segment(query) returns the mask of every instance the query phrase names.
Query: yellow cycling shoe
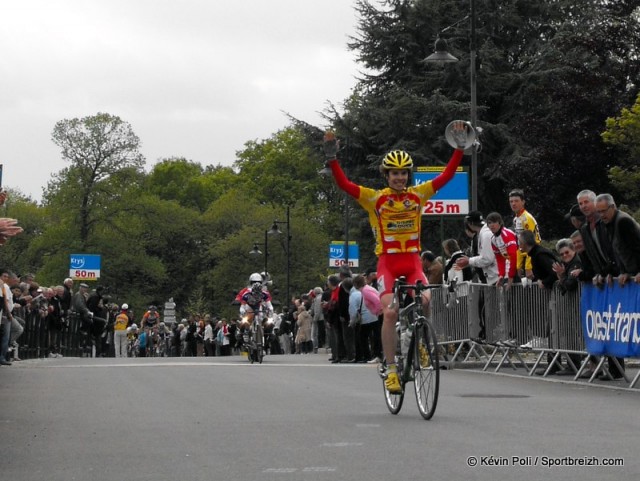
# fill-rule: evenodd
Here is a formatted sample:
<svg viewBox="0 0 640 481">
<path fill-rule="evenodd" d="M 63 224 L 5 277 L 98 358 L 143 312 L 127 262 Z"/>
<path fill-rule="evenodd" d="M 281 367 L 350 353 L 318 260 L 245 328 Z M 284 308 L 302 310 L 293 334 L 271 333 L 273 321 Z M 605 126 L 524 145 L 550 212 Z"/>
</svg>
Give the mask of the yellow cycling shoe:
<svg viewBox="0 0 640 481">
<path fill-rule="evenodd" d="M 431 366 L 430 358 L 429 354 L 426 348 L 423 344 L 419 344 L 419 349 L 420 367 L 423 368 L 427 368 Z"/>
<path fill-rule="evenodd" d="M 389 372 L 386 377 L 385 382 L 385 387 L 390 393 L 395 394 L 402 394 L 402 389 L 397 372 Z"/>
</svg>

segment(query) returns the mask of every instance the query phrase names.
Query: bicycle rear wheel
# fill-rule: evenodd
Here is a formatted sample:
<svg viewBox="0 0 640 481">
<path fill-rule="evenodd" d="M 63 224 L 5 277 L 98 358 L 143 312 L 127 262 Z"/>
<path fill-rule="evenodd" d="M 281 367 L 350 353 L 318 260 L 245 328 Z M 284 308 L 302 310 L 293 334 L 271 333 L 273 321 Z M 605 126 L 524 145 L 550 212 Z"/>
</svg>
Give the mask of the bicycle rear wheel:
<svg viewBox="0 0 640 481">
<path fill-rule="evenodd" d="M 424 419 L 429 420 L 435 412 L 437 404 L 439 391 L 439 380 L 440 376 L 437 339 L 435 331 L 430 321 L 423 319 L 421 325 L 416 327 L 414 333 L 415 338 L 413 362 L 414 370 L 414 387 L 418 408 L 421 415 Z"/>
<path fill-rule="evenodd" d="M 386 404 L 390 412 L 395 415 L 399 413 L 403 404 L 405 383 L 402 376 L 403 370 L 402 360 L 397 360 L 397 367 L 398 373 L 402 387 L 401 393 L 397 394 L 391 393 L 386 389 L 385 384 L 385 375 L 386 367 L 380 367 L 380 375 L 382 379 L 382 386 Z"/>
</svg>

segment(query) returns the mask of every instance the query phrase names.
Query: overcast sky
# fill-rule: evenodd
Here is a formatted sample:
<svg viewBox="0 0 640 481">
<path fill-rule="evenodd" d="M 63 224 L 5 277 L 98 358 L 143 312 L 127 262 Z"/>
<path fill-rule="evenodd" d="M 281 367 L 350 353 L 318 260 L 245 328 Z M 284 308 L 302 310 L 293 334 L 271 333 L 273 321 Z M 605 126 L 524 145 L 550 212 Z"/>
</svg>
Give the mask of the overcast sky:
<svg viewBox="0 0 640 481">
<path fill-rule="evenodd" d="M 57 120 L 86 117 L 103 111 L 128 121 L 141 140 L 148 169 L 162 158 L 179 156 L 201 163 L 230 165 L 248 140 L 263 140 L 289 124 L 283 110 L 300 119 L 319 126 L 325 126 L 319 114 L 330 101 L 339 105 L 347 98 L 355 84 L 359 69 L 347 47 L 348 37 L 356 34 L 357 17 L 351 0 L 2 0 L 0 7 L 0 163 L 4 164 L 3 186 L 17 188 L 37 201 L 52 174 L 67 166 L 50 137 Z"/>
</svg>

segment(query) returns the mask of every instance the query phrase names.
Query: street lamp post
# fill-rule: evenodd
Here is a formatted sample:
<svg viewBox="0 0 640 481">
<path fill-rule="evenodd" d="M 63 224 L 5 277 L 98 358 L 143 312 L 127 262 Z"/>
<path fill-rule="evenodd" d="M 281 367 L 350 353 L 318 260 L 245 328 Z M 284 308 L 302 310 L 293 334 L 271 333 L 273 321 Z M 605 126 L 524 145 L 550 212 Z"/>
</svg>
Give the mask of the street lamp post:
<svg viewBox="0 0 640 481">
<path fill-rule="evenodd" d="M 476 13 L 475 0 L 471 0 L 470 5 L 471 10 L 470 16 L 460 21 L 470 18 L 470 90 L 471 104 L 470 108 L 471 124 L 475 132 L 477 132 L 477 86 L 476 63 Z M 445 40 L 438 36 L 435 46 L 435 52 L 424 60 L 426 62 L 439 64 L 456 62 L 459 60 L 447 51 L 447 45 Z M 478 144 L 476 141 L 471 148 L 471 210 L 477 210 L 478 206 L 478 199 L 477 186 L 478 182 L 477 169 L 477 162 Z M 452 27 L 446 27 L 441 33 L 447 30 Z"/>
<path fill-rule="evenodd" d="M 273 224 L 271 228 L 268 233 L 272 235 L 278 235 L 282 234 L 278 226 L 280 224 L 286 224 L 287 228 L 286 237 L 286 255 L 287 259 L 286 270 L 286 307 L 288 308 L 290 304 L 290 263 L 291 255 L 290 244 L 291 240 L 290 227 L 290 209 L 287 205 L 286 214 L 286 221 L 282 221 L 274 220 Z"/>
<path fill-rule="evenodd" d="M 268 274 L 268 239 L 267 232 L 265 229 L 264 234 L 264 243 L 255 242 L 253 247 L 249 254 L 254 256 L 258 256 L 263 254 L 259 249 L 259 246 L 263 246 L 265 251 L 264 253 L 264 272 L 266 277 Z"/>
</svg>

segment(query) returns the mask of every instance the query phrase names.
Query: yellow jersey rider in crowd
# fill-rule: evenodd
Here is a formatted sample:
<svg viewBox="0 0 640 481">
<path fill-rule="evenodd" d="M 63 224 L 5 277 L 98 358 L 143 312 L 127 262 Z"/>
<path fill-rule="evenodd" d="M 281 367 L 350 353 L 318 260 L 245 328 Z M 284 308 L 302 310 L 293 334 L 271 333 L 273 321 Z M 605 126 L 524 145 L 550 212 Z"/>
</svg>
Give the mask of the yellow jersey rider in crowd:
<svg viewBox="0 0 640 481">
<path fill-rule="evenodd" d="M 400 150 L 390 151 L 383 159 L 380 170 L 389 187 L 376 190 L 355 184 L 348 179 L 336 158 L 338 142 L 332 132 L 325 133 L 324 142 L 325 156 L 329 159 L 328 163 L 338 187 L 354 198 L 368 213 L 370 222 L 376 241 L 375 253 L 378 257 L 377 272 L 379 289 L 383 310 L 382 342 L 384 355 L 387 363 L 386 389 L 393 393 L 401 392 L 395 359 L 397 341 L 396 324 L 398 317 L 398 308 L 390 307 L 393 297 L 392 290 L 395 279 L 403 275 L 410 284 L 419 280 L 427 284 L 420 257 L 421 248 L 420 241 L 422 211 L 427 200 L 452 179 L 463 156 L 463 148 L 467 147 L 469 125 L 462 121 L 457 121 L 452 124 L 453 139 L 457 147 L 445 168 L 436 178 L 416 186 L 408 186 L 410 173 L 413 168 L 413 161 L 409 154 Z M 424 305 L 428 305 L 429 300 L 428 291 L 425 291 Z"/>
</svg>

